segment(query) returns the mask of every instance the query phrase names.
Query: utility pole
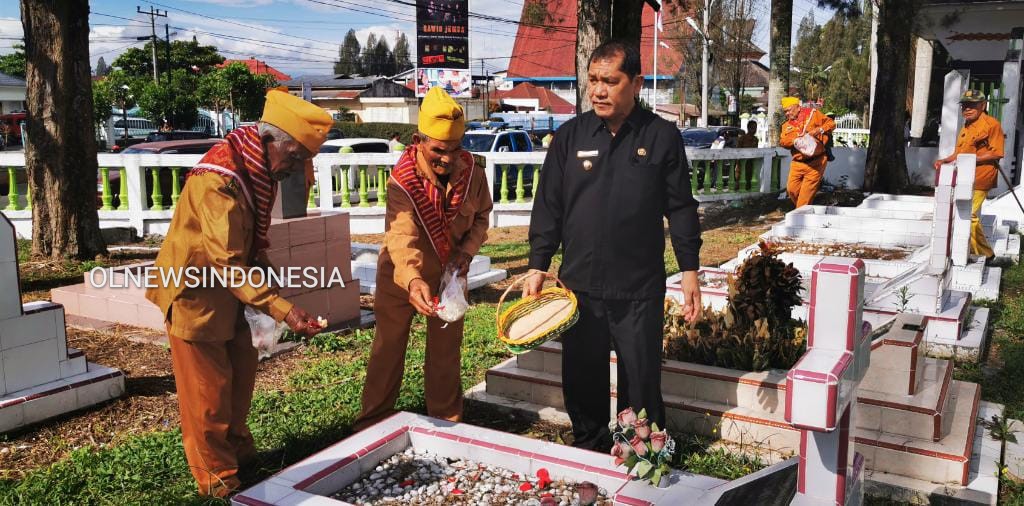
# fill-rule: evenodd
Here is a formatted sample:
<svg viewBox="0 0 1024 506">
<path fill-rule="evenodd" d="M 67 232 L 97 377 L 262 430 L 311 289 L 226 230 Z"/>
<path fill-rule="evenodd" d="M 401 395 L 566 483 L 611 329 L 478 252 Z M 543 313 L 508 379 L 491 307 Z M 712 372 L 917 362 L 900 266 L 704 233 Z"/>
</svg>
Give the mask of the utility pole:
<svg viewBox="0 0 1024 506">
<path fill-rule="evenodd" d="M 154 10 L 155 9 L 151 6 L 149 11 L 142 11 L 141 7 L 137 6 L 137 14 L 146 14 L 150 16 L 151 22 L 151 36 L 152 48 L 153 70 L 153 74 L 154 82 L 158 82 L 157 55 L 156 43 L 158 39 L 157 38 L 155 26 L 155 17 L 167 17 L 167 11 L 162 12 L 158 9 Z"/>
<path fill-rule="evenodd" d="M 708 87 L 709 59 L 709 48 L 708 33 L 710 0 L 705 0 L 704 5 L 702 38 L 703 36 L 702 65 L 702 88 L 701 127 L 708 127 L 708 99 L 709 91 Z"/>
<path fill-rule="evenodd" d="M 701 106 L 701 117 L 698 126 L 703 127 L 708 127 L 708 99 L 709 49 L 710 41 L 708 37 L 709 12 L 710 0 L 704 0 L 703 24 L 703 28 L 699 28 L 692 17 L 686 17 L 685 19 L 692 29 L 701 36 L 702 40 Z"/>
<path fill-rule="evenodd" d="M 167 84 L 170 84 L 172 66 L 171 61 L 171 44 L 169 30 L 169 25 L 165 23 L 165 40 L 166 44 L 165 49 L 165 56 L 167 67 Z"/>
</svg>

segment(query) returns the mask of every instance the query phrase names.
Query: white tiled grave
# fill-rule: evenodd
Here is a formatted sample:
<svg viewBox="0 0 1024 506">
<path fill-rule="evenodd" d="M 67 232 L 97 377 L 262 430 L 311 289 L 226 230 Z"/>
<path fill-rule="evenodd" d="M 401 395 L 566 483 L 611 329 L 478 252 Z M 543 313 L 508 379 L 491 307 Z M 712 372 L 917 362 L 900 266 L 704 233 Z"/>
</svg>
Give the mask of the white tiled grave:
<svg viewBox="0 0 1024 506">
<path fill-rule="evenodd" d="M 748 494 L 763 494 L 765 485 L 775 473 L 792 472 L 793 462 L 785 462 L 732 482 L 673 470 L 667 487 L 655 488 L 624 473 L 625 468 L 614 466 L 612 456 L 460 423 L 455 423 L 406 412 L 400 412 L 319 452 L 233 497 L 231 504 L 241 506 L 296 505 L 339 505 L 348 503 L 330 497 L 376 467 L 382 461 L 411 447 L 445 457 L 466 459 L 507 469 L 525 476 L 534 476 L 542 468 L 547 469 L 552 479 L 578 482 L 589 481 L 608 491 L 614 503 L 620 505 L 674 505 L 751 504 Z M 781 484 L 767 493 L 783 498 L 793 495 L 792 485 Z"/>
<path fill-rule="evenodd" d="M 125 387 L 123 374 L 119 370 L 87 362 L 83 352 L 67 347 L 63 306 L 46 301 L 21 303 L 14 227 L 5 215 L 0 222 L 0 281 L 4 289 L 0 291 L 0 432 L 4 432 L 115 398 L 123 394 Z"/>
<path fill-rule="evenodd" d="M 352 270 L 354 278 L 359 280 L 361 293 L 368 294 L 374 294 L 376 287 L 376 274 L 380 245 L 360 243 L 352 243 Z M 467 278 L 468 289 L 472 290 L 506 279 L 508 275 L 507 271 L 502 269 L 492 269 L 490 258 L 482 255 L 475 255 L 471 263 Z"/>
<path fill-rule="evenodd" d="M 920 317 L 902 315 L 873 334 L 870 366 L 857 393 L 856 450 L 865 456 L 868 488 L 912 487 L 916 490 L 941 490 L 940 495 L 987 497 L 979 471 L 975 432 L 980 390 L 976 384 L 953 380 L 950 361 L 921 356 L 922 332 L 902 328 L 920 323 Z M 662 388 L 669 430 L 705 435 L 739 444 L 755 444 L 763 451 L 787 456 L 799 453 L 799 432 L 784 420 L 786 370 L 748 372 L 664 359 L 662 365 Z M 559 423 L 567 423 L 562 396 L 561 367 L 561 344 L 552 340 L 534 350 L 511 358 L 489 370 L 484 381 L 467 391 L 467 398 Z M 616 358 L 613 352 L 609 360 L 612 400 L 609 407 L 610 417 L 615 414 Z M 916 376 L 914 395 L 907 395 L 912 373 Z M 909 363 L 916 355 L 917 364 Z"/>
<path fill-rule="evenodd" d="M 976 359 L 984 344 L 988 319 L 988 309 L 972 307 L 973 300 L 994 300 L 998 298 L 1001 272 L 999 267 L 987 267 L 983 258 L 968 255 L 971 192 L 974 176 L 974 156 L 963 155 L 953 164 L 942 166 L 934 197 L 871 195 L 857 208 L 805 206 L 788 213 L 784 221 L 762 236 L 761 240 L 787 242 L 796 241 L 812 246 L 844 245 L 855 255 L 858 248 L 870 247 L 902 250 L 906 254 L 895 260 L 863 259 L 866 269 L 864 319 L 876 326 L 898 313 L 914 313 L 925 317 L 927 353 L 937 356 Z M 737 257 L 718 268 L 701 269 L 703 302 L 715 308 L 725 307 L 728 289 L 722 281 L 759 247 L 755 244 L 741 250 Z M 989 225 L 987 234 L 998 256 L 1015 260 L 1019 257 L 1019 236 L 1010 233 L 1007 226 L 992 226 L 997 217 L 983 214 L 982 222 Z M 812 268 L 826 255 L 788 252 L 779 255 L 780 259 L 795 266 L 807 281 Z M 667 280 L 669 295 L 679 297 L 679 274 Z M 804 290 L 805 304 L 794 309 L 793 318 L 806 319 L 808 291 Z"/>
</svg>

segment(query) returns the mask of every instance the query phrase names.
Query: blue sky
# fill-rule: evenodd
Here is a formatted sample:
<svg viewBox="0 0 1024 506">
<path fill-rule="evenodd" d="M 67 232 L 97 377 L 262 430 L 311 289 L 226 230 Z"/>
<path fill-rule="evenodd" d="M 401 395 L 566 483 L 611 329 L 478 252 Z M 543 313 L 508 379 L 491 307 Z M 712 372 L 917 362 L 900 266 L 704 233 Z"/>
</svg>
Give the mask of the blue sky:
<svg viewBox="0 0 1024 506">
<path fill-rule="evenodd" d="M 172 39 L 187 39 L 195 36 L 200 42 L 217 46 L 225 57 L 239 59 L 254 56 L 291 75 L 330 73 L 338 46 L 348 29 L 355 29 L 358 37 L 363 42 L 370 33 L 385 37 L 392 46 L 399 33 L 404 32 L 415 47 L 414 8 L 388 0 L 161 0 L 157 1 L 91 0 L 90 54 L 93 65 L 101 55 L 108 64 L 129 47 L 141 47 L 146 41 L 135 41 L 135 37 L 150 35 L 149 16 L 135 13 L 137 5 L 148 12 L 149 6 L 168 11 L 168 18 L 158 18 L 158 36 L 163 37 L 165 21 L 171 26 Z M 470 19 L 472 58 L 495 58 L 486 60 L 486 68 L 491 72 L 507 68 L 517 26 L 510 23 Z M 0 1 L 0 55 L 10 51 L 10 47 L 22 34 L 18 1 Z M 471 0 L 471 11 L 508 19 L 519 20 L 523 0 Z M 814 10 L 817 22 L 821 25 L 831 17 L 831 11 L 816 7 L 816 0 L 794 0 L 794 26 L 809 10 Z M 769 0 L 763 0 L 764 19 L 759 21 L 755 41 L 767 50 L 768 31 L 767 14 Z M 473 63 L 475 71 L 479 71 L 478 61 Z"/>
</svg>

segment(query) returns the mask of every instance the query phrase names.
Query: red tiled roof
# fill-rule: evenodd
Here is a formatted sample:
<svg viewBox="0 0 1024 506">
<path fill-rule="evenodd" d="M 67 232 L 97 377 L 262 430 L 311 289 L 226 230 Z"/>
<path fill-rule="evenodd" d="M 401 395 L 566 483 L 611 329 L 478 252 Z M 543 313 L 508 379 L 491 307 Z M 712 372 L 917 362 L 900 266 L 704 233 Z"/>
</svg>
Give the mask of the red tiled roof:
<svg viewBox="0 0 1024 506">
<path fill-rule="evenodd" d="M 571 114 L 575 113 L 575 105 L 570 103 L 548 89 L 539 87 L 527 82 L 523 82 L 516 86 L 511 90 L 495 92 L 495 98 L 499 100 L 508 98 L 519 99 L 537 99 L 540 108 L 555 114 Z"/>
<path fill-rule="evenodd" d="M 221 68 L 233 63 L 241 63 L 245 65 L 251 73 L 257 75 L 264 74 L 268 74 L 275 78 L 278 82 L 290 81 L 292 78 L 288 75 L 268 65 L 266 62 L 254 59 L 240 60 L 235 60 L 227 59 L 221 64 L 217 65 L 217 68 Z"/>
<path fill-rule="evenodd" d="M 508 78 L 539 77 L 575 77 L 576 50 L 575 46 L 577 18 L 577 0 L 548 0 L 545 5 L 550 16 L 544 24 L 556 27 L 551 29 L 520 24 L 507 73 Z M 653 75 L 654 10 L 645 3 L 642 14 L 641 56 L 643 76 Z M 675 41 L 665 40 L 669 47 L 660 46 L 658 50 L 658 75 L 675 75 L 683 64 L 683 56 L 672 46 L 680 43 Z M 679 26 L 686 14 L 682 11 L 675 14 L 679 19 L 670 18 L 671 14 L 667 10 L 663 14 L 664 31 L 659 34 L 660 38 L 669 37 L 672 30 Z"/>
</svg>

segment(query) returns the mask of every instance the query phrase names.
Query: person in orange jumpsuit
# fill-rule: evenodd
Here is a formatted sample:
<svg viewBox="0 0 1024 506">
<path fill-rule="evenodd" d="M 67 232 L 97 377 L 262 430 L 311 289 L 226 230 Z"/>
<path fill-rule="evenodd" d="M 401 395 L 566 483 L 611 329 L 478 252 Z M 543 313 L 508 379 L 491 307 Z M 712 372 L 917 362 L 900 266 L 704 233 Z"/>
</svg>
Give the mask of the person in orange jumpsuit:
<svg viewBox="0 0 1024 506">
<path fill-rule="evenodd" d="M 934 167 L 937 171 L 943 164 L 954 163 L 958 154 L 976 154 L 976 173 L 973 187 L 972 204 L 972 226 L 970 240 L 971 253 L 985 257 L 988 262 L 994 259 L 994 252 L 988 242 L 979 218 L 979 213 L 989 191 L 997 186 L 997 176 L 999 160 L 1004 156 L 1004 147 L 1005 137 L 999 121 L 986 113 L 987 103 L 985 95 L 978 90 L 969 90 L 960 98 L 960 105 L 965 123 L 958 136 L 954 152 L 950 156 L 934 161 Z"/>
<path fill-rule="evenodd" d="M 794 143 L 803 133 L 808 133 L 824 146 L 835 127 L 834 121 L 823 113 L 808 107 L 801 107 L 799 99 L 795 97 L 785 97 L 780 101 L 787 120 L 781 127 L 779 146 L 791 149 L 792 157 L 787 185 L 787 194 L 797 208 L 811 203 L 821 183 L 827 163 L 827 156 L 824 149 L 819 150 L 818 154 L 808 157 L 795 148 Z"/>
<path fill-rule="evenodd" d="M 189 287 L 184 277 L 174 281 L 159 277 L 145 294 L 165 315 L 180 413 L 183 444 L 189 466 L 202 496 L 225 497 L 241 486 L 237 470 L 257 456 L 253 438 L 246 424 L 254 388 L 258 358 L 243 311 L 245 304 L 284 322 L 296 333 L 312 335 L 320 328 L 313 317 L 278 295 L 277 288 L 250 277 L 247 283 L 235 283 L 234 275 L 224 283 L 214 282 Z M 306 162 L 315 155 L 333 121 L 321 108 L 279 90 L 268 91 L 263 117 L 258 124 L 236 129 L 202 158 L 189 174 L 154 266 L 162 273 L 191 267 L 235 274 L 229 268 L 270 267 L 265 251 L 276 182 L 292 173 L 305 170 Z"/>
<path fill-rule="evenodd" d="M 485 240 L 492 208 L 491 190 L 482 167 L 475 163 L 472 155 L 460 146 L 465 129 L 463 109 L 439 86 L 429 90 L 421 105 L 417 133 L 396 164 L 389 177 L 385 235 L 378 262 L 374 308 L 377 323 L 362 395 L 362 410 L 352 427 L 360 430 L 394 413 L 404 371 L 405 356 L 413 317 L 417 313 L 426 317 L 425 398 L 428 415 L 452 421 L 461 420 L 463 403 L 461 383 L 461 346 L 463 335 L 463 319 L 447 324 L 435 315 L 433 296 L 437 294 L 445 267 L 450 264 L 465 276 L 472 259 Z"/>
</svg>

